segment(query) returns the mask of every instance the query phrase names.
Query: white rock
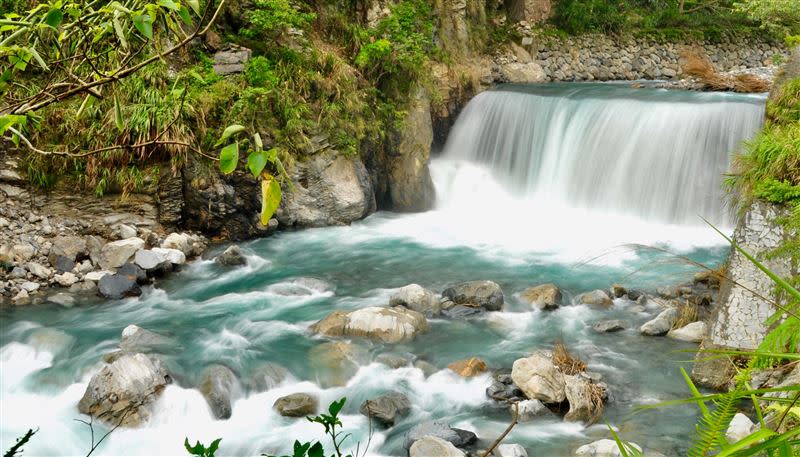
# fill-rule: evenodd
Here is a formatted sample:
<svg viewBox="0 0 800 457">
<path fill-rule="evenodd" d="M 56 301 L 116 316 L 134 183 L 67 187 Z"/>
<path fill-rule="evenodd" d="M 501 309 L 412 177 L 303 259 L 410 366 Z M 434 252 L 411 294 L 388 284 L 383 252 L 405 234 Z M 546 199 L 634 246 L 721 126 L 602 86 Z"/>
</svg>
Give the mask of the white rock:
<svg viewBox="0 0 800 457">
<path fill-rule="evenodd" d="M 118 268 L 128 262 L 135 254 L 139 250 L 143 249 L 145 245 L 144 240 L 136 237 L 126 239 L 108 243 L 102 247 L 99 261 L 100 267 L 104 269 L 113 269 Z"/>
<path fill-rule="evenodd" d="M 432 436 L 424 436 L 424 437 L 414 442 L 409 449 L 409 457 L 463 457 L 465 456 L 464 452 L 455 447 L 453 444 L 440 438 Z"/>
<path fill-rule="evenodd" d="M 49 279 L 53 273 L 52 270 L 36 262 L 28 262 L 26 265 L 26 269 L 34 275 L 41 279 Z"/>
<path fill-rule="evenodd" d="M 192 252 L 192 245 L 193 241 L 190 235 L 183 233 L 172 233 L 166 237 L 166 238 L 161 244 L 161 248 L 174 249 L 180 250 L 182 252 L 186 255 L 190 255 Z"/>
<path fill-rule="evenodd" d="M 394 343 L 411 340 L 419 333 L 427 331 L 428 327 L 427 319 L 421 313 L 401 307 L 392 308 L 369 307 L 350 312 L 335 311 L 311 327 L 313 332 L 329 336 L 361 336 L 388 343 Z"/>
<path fill-rule="evenodd" d="M 109 274 L 113 274 L 113 272 L 105 270 L 101 270 L 103 271 L 93 271 L 86 274 L 84 278 L 87 281 L 98 282 L 102 277 L 107 275 Z"/>
<path fill-rule="evenodd" d="M 32 245 L 28 243 L 13 245 L 12 250 L 16 261 L 20 263 L 25 262 L 29 260 L 33 257 L 35 253 L 35 249 Z"/>
<path fill-rule="evenodd" d="M 168 255 L 165 249 L 157 248 L 160 251 L 150 250 L 144 250 L 144 249 L 137 251 L 134 257 L 134 263 L 145 270 L 152 270 L 156 268 L 160 265 L 168 261 Z"/>
<path fill-rule="evenodd" d="M 674 308 L 668 308 L 660 313 L 657 317 L 647 322 L 640 327 L 640 332 L 645 335 L 652 336 L 658 336 L 665 335 L 672 327 L 679 315 L 678 310 Z"/>
<path fill-rule="evenodd" d="M 728 442 L 732 444 L 741 440 L 750 434 L 755 424 L 745 415 L 737 412 L 731 421 L 725 435 Z"/>
<path fill-rule="evenodd" d="M 23 289 L 22 289 L 11 299 L 15 302 L 19 302 L 27 300 L 29 297 L 29 295 L 27 291 Z"/>
<path fill-rule="evenodd" d="M 66 272 L 62 274 L 56 274 L 53 278 L 60 286 L 68 287 L 75 283 L 79 281 L 79 278 L 74 274 L 70 272 Z"/>
<path fill-rule="evenodd" d="M 21 289 L 29 293 L 37 290 L 41 287 L 38 283 L 28 281 L 20 285 L 20 289 Z"/>
<path fill-rule="evenodd" d="M 559 403 L 565 400 L 565 381 L 563 375 L 555 366 L 546 353 L 540 351 L 526 358 L 517 359 L 513 364 L 511 376 L 514 382 L 525 394 L 529 399 L 536 399 L 546 403 Z"/>
<path fill-rule="evenodd" d="M 519 444 L 500 444 L 494 449 L 493 454 L 496 457 L 528 457 L 527 451 Z"/>
<path fill-rule="evenodd" d="M 667 336 L 674 339 L 696 343 L 700 343 L 706 334 L 706 324 L 701 321 L 699 322 L 694 322 L 680 328 L 671 330 L 668 332 Z"/>
<path fill-rule="evenodd" d="M 113 233 L 120 239 L 124 240 L 130 238 L 137 236 L 137 230 L 133 227 L 129 225 L 119 223 L 112 226 Z"/>
<path fill-rule="evenodd" d="M 410 284 L 399 289 L 391 295 L 389 302 L 390 306 L 402 306 L 424 314 L 429 317 L 439 315 L 441 311 L 440 299 L 438 295 L 416 284 Z"/>
<path fill-rule="evenodd" d="M 518 420 L 521 422 L 525 422 L 533 420 L 538 417 L 552 414 L 550 410 L 539 400 L 525 400 L 517 402 Z M 512 414 L 514 414 L 515 408 L 512 404 L 509 408 Z"/>
<path fill-rule="evenodd" d="M 602 439 L 579 447 L 575 452 L 575 456 L 588 457 L 621 457 L 622 455 L 616 441 L 609 439 Z M 640 451 L 642 448 L 634 443 L 628 443 L 633 447 Z"/>
<path fill-rule="evenodd" d="M 153 248 L 152 251 L 160 255 L 165 255 L 167 260 L 168 260 L 174 265 L 181 265 L 186 263 L 186 254 L 182 251 L 177 249 L 167 248 Z"/>
</svg>

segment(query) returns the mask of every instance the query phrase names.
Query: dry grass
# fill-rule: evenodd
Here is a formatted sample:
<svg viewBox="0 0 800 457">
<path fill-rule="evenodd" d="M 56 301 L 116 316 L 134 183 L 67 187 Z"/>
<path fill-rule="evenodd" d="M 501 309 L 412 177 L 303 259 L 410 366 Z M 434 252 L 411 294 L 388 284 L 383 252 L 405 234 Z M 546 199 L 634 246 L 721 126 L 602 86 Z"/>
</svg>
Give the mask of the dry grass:
<svg viewBox="0 0 800 457">
<path fill-rule="evenodd" d="M 592 404 L 592 414 L 587 425 L 591 425 L 597 423 L 602 416 L 604 409 L 605 390 L 598 385 L 592 382 L 593 383 L 588 384 L 588 394 Z"/>
<path fill-rule="evenodd" d="M 732 91 L 744 93 L 767 92 L 771 89 L 771 83 L 769 80 L 750 74 L 729 75 L 721 73 L 716 70 L 708 57 L 702 49 L 698 48 L 690 48 L 682 51 L 680 55 L 681 61 L 681 70 L 683 74 L 697 79 L 703 85 L 705 89 L 725 91 Z"/>
<path fill-rule="evenodd" d="M 679 313 L 678 319 L 675 322 L 672 327 L 674 329 L 681 328 L 693 322 L 696 322 L 699 318 L 699 312 L 698 305 L 692 303 L 688 300 L 683 300 L 682 304 L 678 305 L 677 309 Z"/>
<path fill-rule="evenodd" d="M 571 354 L 564 343 L 560 341 L 554 343 L 553 356 L 553 362 L 559 369 L 562 373 L 569 375 L 574 375 L 586 371 L 587 367 L 586 363 Z"/>
</svg>

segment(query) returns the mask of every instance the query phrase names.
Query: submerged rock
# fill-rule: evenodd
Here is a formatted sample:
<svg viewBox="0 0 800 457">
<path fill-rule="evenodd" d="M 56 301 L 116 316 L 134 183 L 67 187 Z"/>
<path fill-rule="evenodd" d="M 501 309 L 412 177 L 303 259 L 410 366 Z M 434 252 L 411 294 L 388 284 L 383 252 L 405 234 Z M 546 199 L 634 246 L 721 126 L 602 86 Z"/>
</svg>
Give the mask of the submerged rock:
<svg viewBox="0 0 800 457">
<path fill-rule="evenodd" d="M 139 296 L 142 292 L 140 287 L 136 281 L 125 275 L 119 274 L 106 274 L 99 279 L 98 286 L 98 291 L 101 296 L 111 299 L 120 299 L 126 297 Z"/>
<path fill-rule="evenodd" d="M 246 383 L 248 388 L 256 392 L 264 392 L 276 387 L 286 379 L 289 375 L 288 369 L 276 363 L 270 362 L 265 362 L 254 368 Z"/>
<path fill-rule="evenodd" d="M 134 325 L 129 325 L 122 330 L 120 344 L 120 348 L 123 352 L 132 353 L 140 352 L 144 353 L 155 352 L 165 352 L 177 349 L 177 343 L 172 339 Z"/>
<path fill-rule="evenodd" d="M 317 397 L 311 394 L 303 393 L 295 393 L 277 399 L 273 406 L 276 411 L 281 415 L 287 417 L 303 417 L 316 414 L 318 407 L 318 401 Z"/>
<path fill-rule="evenodd" d="M 700 343 L 703 339 L 706 333 L 706 324 L 701 321 L 688 324 L 686 326 L 679 328 L 670 330 L 667 334 L 669 338 L 696 343 Z"/>
<path fill-rule="evenodd" d="M 626 324 L 624 321 L 617 319 L 613 320 L 602 320 L 594 323 L 592 327 L 595 332 L 602 333 L 608 333 L 620 331 L 626 329 Z"/>
<path fill-rule="evenodd" d="M 360 406 L 359 412 L 364 415 L 373 418 L 385 426 L 392 426 L 398 418 L 407 415 L 411 408 L 411 404 L 408 398 L 403 394 L 396 392 L 391 392 L 372 399 L 367 400 Z"/>
<path fill-rule="evenodd" d="M 613 301 L 606 291 L 599 289 L 593 291 L 584 293 L 578 296 L 577 302 L 581 304 L 585 304 L 593 306 L 602 306 L 607 307 L 613 305 Z"/>
<path fill-rule="evenodd" d="M 470 305 L 483 308 L 489 311 L 498 311 L 502 309 L 504 302 L 504 298 L 502 290 L 498 284 L 492 281 L 470 281 L 455 285 L 445 290 L 442 295 L 457 305 Z"/>
<path fill-rule="evenodd" d="M 554 309 L 558 307 L 562 299 L 562 295 L 560 289 L 554 284 L 550 283 L 528 288 L 521 293 L 521 298 L 534 307 L 540 309 Z"/>
<path fill-rule="evenodd" d="M 516 409 L 518 420 L 521 422 L 526 422 L 531 421 L 538 417 L 547 416 L 551 416 L 554 414 L 539 400 L 534 399 L 532 400 L 528 400 L 520 401 L 516 404 L 516 408 L 511 404 L 509 408 L 513 416 Z"/>
<path fill-rule="evenodd" d="M 217 256 L 214 260 L 216 263 L 227 266 L 238 266 L 247 264 L 246 258 L 242 255 L 240 247 L 237 245 L 231 245 L 221 254 Z"/>
<path fill-rule="evenodd" d="M 468 359 L 456 361 L 448 365 L 448 368 L 457 374 L 462 377 L 473 377 L 488 371 L 486 363 L 482 360 L 476 357 L 473 357 Z"/>
<path fill-rule="evenodd" d="M 390 297 L 389 306 L 402 306 L 423 314 L 427 317 L 437 316 L 441 314 L 441 306 L 439 297 L 434 293 L 416 284 L 410 284 L 399 289 Z"/>
<path fill-rule="evenodd" d="M 657 317 L 647 322 L 640 327 L 640 332 L 645 335 L 650 336 L 662 336 L 668 333 L 678 318 L 679 314 L 678 310 L 675 308 L 668 308 L 657 315 Z"/>
<path fill-rule="evenodd" d="M 316 372 L 317 381 L 321 387 L 343 386 L 358 370 L 362 364 L 367 364 L 369 357 L 367 351 L 360 346 L 346 342 L 327 342 L 314 347 L 309 351 L 309 359 Z"/>
<path fill-rule="evenodd" d="M 563 374 L 559 371 L 545 351 L 538 351 L 529 357 L 516 360 L 513 365 L 511 375 L 514 382 L 529 399 L 537 399 L 545 403 L 559 403 L 565 401 L 565 382 Z"/>
<path fill-rule="evenodd" d="M 213 414 L 216 419 L 227 419 L 231 417 L 232 411 L 232 403 L 241 391 L 237 377 L 229 368 L 222 365 L 212 365 L 204 370 L 198 388 L 206 400 Z"/>
<path fill-rule="evenodd" d="M 399 368 L 404 367 L 409 365 L 410 359 L 403 356 L 404 355 L 389 353 L 383 353 L 375 357 L 375 361 L 391 368 Z"/>
<path fill-rule="evenodd" d="M 399 307 L 395 308 L 369 307 L 350 312 L 335 311 L 327 317 L 313 325 L 310 329 L 315 333 L 330 336 L 360 336 L 387 343 L 395 343 L 412 340 L 416 335 L 427 330 L 428 326 L 426 318 L 418 312 Z"/>
<path fill-rule="evenodd" d="M 146 407 L 156 399 L 166 385 L 171 383 L 171 378 L 159 360 L 150 358 L 143 354 L 126 354 L 118 358 L 112 363 L 103 367 L 98 373 L 93 376 L 78 406 L 80 412 L 101 420 L 109 425 L 137 426 L 149 417 L 150 413 Z"/>
<path fill-rule="evenodd" d="M 602 439 L 579 447 L 575 452 L 575 456 L 582 457 L 621 457 L 622 454 L 616 442 L 610 439 Z M 635 443 L 628 443 L 633 447 L 640 451 L 643 449 Z"/>
<path fill-rule="evenodd" d="M 450 442 L 436 436 L 427 435 L 422 437 L 411 444 L 409 448 L 409 457 L 465 457 L 465 453 L 457 448 Z"/>
</svg>

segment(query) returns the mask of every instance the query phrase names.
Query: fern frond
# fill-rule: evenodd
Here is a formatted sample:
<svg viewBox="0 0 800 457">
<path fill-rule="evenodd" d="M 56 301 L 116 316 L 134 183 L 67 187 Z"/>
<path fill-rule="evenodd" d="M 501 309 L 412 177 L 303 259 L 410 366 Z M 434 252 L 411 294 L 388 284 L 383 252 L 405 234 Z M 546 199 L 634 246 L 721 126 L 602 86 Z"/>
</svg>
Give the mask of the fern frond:
<svg viewBox="0 0 800 457">
<path fill-rule="evenodd" d="M 737 410 L 736 407 L 742 396 L 742 392 L 738 390 L 734 390 L 725 394 L 719 396 L 713 400 L 715 407 L 709 414 L 705 415 L 701 418 L 693 441 L 692 446 L 687 455 L 689 457 L 707 457 L 727 445 L 725 434 Z"/>
</svg>

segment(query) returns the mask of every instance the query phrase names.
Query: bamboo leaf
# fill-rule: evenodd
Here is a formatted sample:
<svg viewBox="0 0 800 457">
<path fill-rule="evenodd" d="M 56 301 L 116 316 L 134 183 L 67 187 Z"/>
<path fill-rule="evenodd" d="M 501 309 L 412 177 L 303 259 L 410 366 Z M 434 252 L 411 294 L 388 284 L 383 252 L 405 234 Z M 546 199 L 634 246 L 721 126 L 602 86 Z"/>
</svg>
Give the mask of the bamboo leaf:
<svg viewBox="0 0 800 457">
<path fill-rule="evenodd" d="M 173 11 L 178 11 L 180 8 L 180 6 L 172 0 L 159 0 L 158 4 L 163 7 L 164 7 Z"/>
<path fill-rule="evenodd" d="M 749 435 L 720 452 L 716 457 L 723 457 L 735 455 L 735 453 L 751 446 L 763 440 L 771 437 L 777 435 L 777 433 L 767 428 L 762 428 L 757 431 Z"/>
<path fill-rule="evenodd" d="M 118 100 L 116 93 L 113 98 L 114 108 L 113 106 L 114 112 L 114 118 L 116 126 L 118 130 L 122 131 L 124 127 L 124 123 L 122 115 L 121 107 Z"/>
<path fill-rule="evenodd" d="M 26 49 L 36 61 L 40 66 L 41 68 L 45 70 L 49 70 L 49 68 L 36 49 L 32 47 L 30 48 L 26 48 Z"/>
<path fill-rule="evenodd" d="M 115 15 L 112 21 L 115 32 L 119 41 L 123 48 L 128 49 L 128 44 L 123 31 L 122 24 L 120 23 L 118 15 Z"/>
<path fill-rule="evenodd" d="M 696 403 L 701 411 L 701 412 L 704 417 L 708 417 L 710 413 L 704 401 L 700 399 L 702 395 L 696 387 L 692 381 L 691 378 L 683 367 L 681 367 L 680 370 L 687 384 L 695 399 L 697 399 Z"/>
<path fill-rule="evenodd" d="M 218 146 L 223 143 L 231 137 L 236 134 L 247 129 L 243 125 L 234 124 L 227 127 L 223 132 L 222 136 L 214 146 Z"/>
<path fill-rule="evenodd" d="M 277 209 L 281 201 L 282 193 L 280 186 L 275 178 L 272 175 L 266 174 L 265 175 L 261 182 L 262 198 L 261 223 L 265 226 L 268 225 L 270 219 Z"/>
<path fill-rule="evenodd" d="M 225 174 L 230 174 L 235 170 L 238 163 L 239 157 L 239 153 L 238 142 L 230 144 L 223 148 L 220 154 L 220 162 L 219 166 L 221 171 Z"/>
</svg>

